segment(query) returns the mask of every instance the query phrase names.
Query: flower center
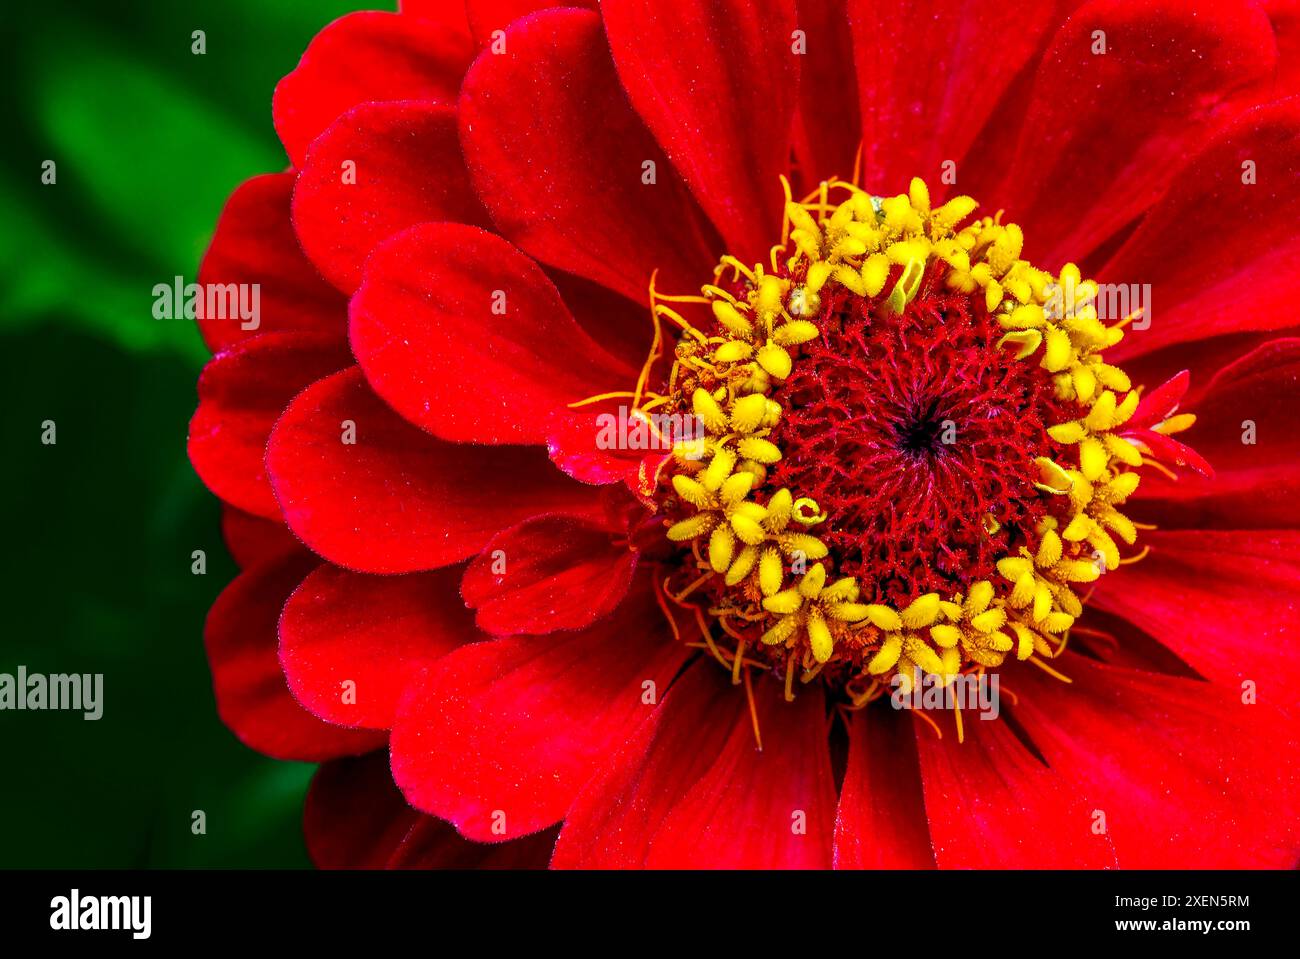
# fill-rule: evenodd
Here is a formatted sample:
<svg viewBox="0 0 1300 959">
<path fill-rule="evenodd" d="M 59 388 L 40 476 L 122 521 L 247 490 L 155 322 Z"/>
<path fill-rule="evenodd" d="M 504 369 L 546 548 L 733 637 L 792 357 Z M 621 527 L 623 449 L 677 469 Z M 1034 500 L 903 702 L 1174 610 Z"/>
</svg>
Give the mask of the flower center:
<svg viewBox="0 0 1300 959">
<path fill-rule="evenodd" d="M 1133 315 L 1106 326 L 1093 308 L 1098 288 L 1070 264 L 1053 276 L 1021 259 L 1022 231 L 994 216 L 968 221 L 978 204 L 961 195 L 934 209 L 920 179 L 904 195 L 882 198 L 833 179 L 799 202 L 787 195 L 782 237 L 766 266 L 724 257 L 699 296 L 650 295 L 657 336 L 633 400 L 641 412 L 695 414 L 704 437 L 678 442 L 642 490 L 663 518 L 667 539 L 678 548 L 679 568 L 663 585 L 665 610 L 687 610 L 712 654 L 739 679 L 755 667 L 783 676 L 788 698 L 801 681 L 822 680 L 857 707 L 886 692 L 894 675 L 906 688 L 918 671 L 948 684 L 962 674 L 1000 667 L 1009 656 L 1048 668 L 1083 606 L 1074 589 L 1121 564 L 1119 543 L 1134 544 L 1137 528 L 1117 509 L 1136 489 L 1143 451 L 1116 432 L 1139 403 L 1126 375 L 1100 358 Z M 662 327 L 676 327 L 675 345 Z"/>
<path fill-rule="evenodd" d="M 782 458 L 771 470 L 772 483 L 804 492 L 835 519 L 818 530 L 837 559 L 837 572 L 857 577 L 867 601 L 903 604 L 926 592 L 966 591 L 973 582 L 995 575 L 995 560 L 1023 545 L 1037 547 L 1036 526 L 1045 514 L 1034 457 L 1058 452 L 1043 425 L 1058 416 L 1049 373 L 1030 369 L 997 343 L 1004 332 L 982 302 L 947 288 L 945 264 L 928 267 L 913 300 L 896 313 L 878 298 L 862 297 L 842 286 L 824 287 L 815 322 L 822 335 L 805 345 L 789 376 L 769 393 L 787 411 L 768 438 L 782 449 Z"/>
</svg>

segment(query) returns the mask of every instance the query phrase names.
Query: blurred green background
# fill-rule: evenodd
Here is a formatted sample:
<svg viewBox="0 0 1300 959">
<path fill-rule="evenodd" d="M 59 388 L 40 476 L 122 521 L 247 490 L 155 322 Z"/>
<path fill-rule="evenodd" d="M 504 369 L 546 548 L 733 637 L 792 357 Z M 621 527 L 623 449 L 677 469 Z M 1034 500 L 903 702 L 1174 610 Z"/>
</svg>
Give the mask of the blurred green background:
<svg viewBox="0 0 1300 959">
<path fill-rule="evenodd" d="M 287 164 L 269 116 L 272 90 L 321 26 L 357 5 L 331 0 L 208 0 L 113 3 L 45 1 L 7 6 L 0 22 L 5 129 L 0 207 L 0 377 L 3 391 L 4 612 L 0 671 L 104 673 L 105 712 L 97 723 L 73 713 L 1 711 L 0 867 L 307 866 L 300 825 L 302 796 L 314 767 L 268 760 L 243 747 L 217 720 L 201 638 L 206 609 L 235 571 L 220 538 L 218 508 L 194 475 L 185 456 L 186 426 L 196 402 L 195 380 L 207 354 L 191 322 L 153 320 L 151 287 L 179 274 L 191 281 L 227 193 L 246 177 Z M 193 549 L 208 551 L 207 576 L 190 574 Z M 57 446 L 40 444 L 40 423 L 57 422 Z M 206 811 L 207 835 L 191 835 L 191 812 Z M 43 161 L 57 163 L 57 184 L 41 185 Z M 194 30 L 206 31 L 206 54 L 191 53 Z"/>
</svg>

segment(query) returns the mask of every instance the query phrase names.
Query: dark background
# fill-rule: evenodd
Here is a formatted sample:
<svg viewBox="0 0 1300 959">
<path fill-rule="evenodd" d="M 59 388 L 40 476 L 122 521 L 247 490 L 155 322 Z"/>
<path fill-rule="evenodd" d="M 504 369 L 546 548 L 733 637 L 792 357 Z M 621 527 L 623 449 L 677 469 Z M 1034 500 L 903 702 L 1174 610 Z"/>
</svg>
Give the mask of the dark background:
<svg viewBox="0 0 1300 959">
<path fill-rule="evenodd" d="M 201 638 L 206 609 L 235 571 L 220 537 L 218 505 L 197 480 L 185 455 L 186 426 L 196 404 L 195 381 L 207 354 L 191 322 L 152 319 L 152 286 L 181 275 L 191 282 L 226 195 L 245 177 L 287 165 L 270 120 L 271 92 L 321 26 L 357 4 L 330 0 L 209 0 L 114 3 L 45 1 L 7 5 L 0 19 L 0 92 L 4 122 L 3 176 L 0 182 L 0 489 L 4 506 L 0 672 L 104 673 L 104 717 L 88 723 L 80 713 L 0 711 L 0 867 L 306 866 L 300 826 L 301 800 L 313 766 L 271 761 L 243 747 L 217 719 Z M 57 422 L 57 446 L 40 444 L 43 420 Z M 191 551 L 208 554 L 207 575 L 191 574 Z M 191 835 L 191 813 L 206 811 L 207 835 Z M 41 185 L 41 164 L 57 162 L 57 184 Z M 191 53 L 193 30 L 206 32 L 206 54 Z"/>
</svg>

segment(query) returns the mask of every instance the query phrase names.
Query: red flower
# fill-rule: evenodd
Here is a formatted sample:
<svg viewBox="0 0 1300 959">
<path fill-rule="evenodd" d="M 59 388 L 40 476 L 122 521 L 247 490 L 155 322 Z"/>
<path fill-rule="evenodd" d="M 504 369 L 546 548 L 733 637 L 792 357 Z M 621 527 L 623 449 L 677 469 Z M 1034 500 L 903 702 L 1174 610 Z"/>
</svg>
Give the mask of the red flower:
<svg viewBox="0 0 1300 959">
<path fill-rule="evenodd" d="M 789 866 L 1294 866 L 1300 849 L 1291 659 L 1300 568 L 1300 448 L 1292 425 L 1300 347 L 1290 303 L 1300 255 L 1300 101 L 1294 100 L 1297 23 L 1287 4 L 1143 2 L 942 4 L 904 10 L 865 2 L 608 1 L 593 10 L 469 0 L 467 23 L 438 3 L 347 16 L 324 29 L 276 91 L 273 116 L 293 168 L 247 181 L 229 199 L 199 280 L 260 285 L 261 324 L 200 320 L 211 349 L 189 440 L 194 468 L 225 505 L 225 536 L 243 571 L 212 607 L 206 635 L 221 716 L 245 743 L 272 756 L 324 762 L 306 802 L 308 843 L 320 865 Z M 888 709 L 890 687 L 952 689 L 997 675 L 1004 719 Z M 704 432 L 668 454 L 643 423 Z"/>
</svg>

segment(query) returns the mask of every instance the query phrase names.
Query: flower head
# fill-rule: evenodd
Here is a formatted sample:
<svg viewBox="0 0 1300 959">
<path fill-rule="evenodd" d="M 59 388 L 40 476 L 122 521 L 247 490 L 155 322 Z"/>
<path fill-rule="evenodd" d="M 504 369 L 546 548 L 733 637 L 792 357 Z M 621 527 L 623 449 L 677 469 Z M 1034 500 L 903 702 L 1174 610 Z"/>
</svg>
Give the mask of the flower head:
<svg viewBox="0 0 1300 959">
<path fill-rule="evenodd" d="M 465 23 L 438 4 L 345 17 L 323 30 L 276 92 L 274 117 L 293 169 L 249 181 L 232 195 L 200 274 L 204 283 L 259 282 L 266 317 L 257 331 L 202 321 L 211 348 L 189 441 L 194 467 L 226 505 L 225 534 L 244 571 L 215 602 L 206 633 L 222 716 L 247 743 L 274 756 L 325 761 L 308 798 L 308 838 L 321 865 L 735 866 L 1294 865 L 1299 849 L 1294 737 L 1282 717 L 1299 702 L 1278 667 L 1294 644 L 1297 448 L 1288 425 L 1300 353 L 1286 309 L 1296 275 L 1300 111 L 1276 52 L 1290 28 L 1253 5 L 1088 2 L 1063 19 L 1038 3 L 945 9 L 924 24 L 867 3 L 604 2 L 599 11 L 544 7 L 502 24 L 474 4 Z"/>
</svg>

